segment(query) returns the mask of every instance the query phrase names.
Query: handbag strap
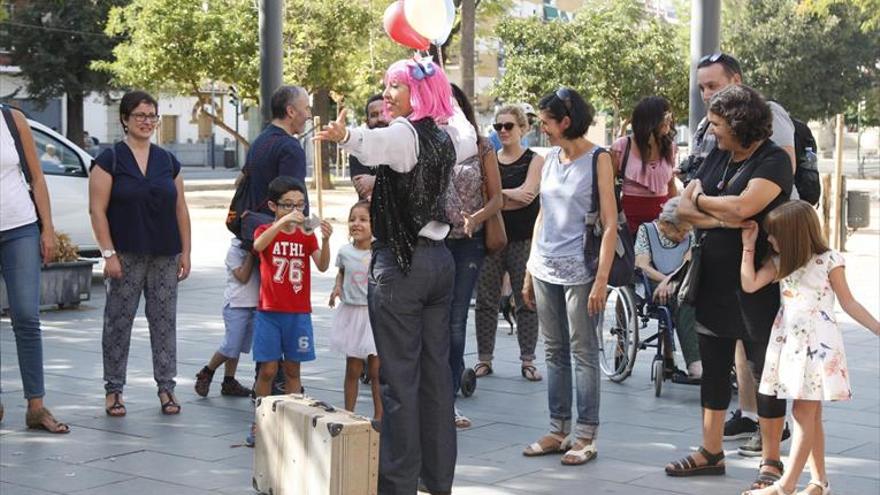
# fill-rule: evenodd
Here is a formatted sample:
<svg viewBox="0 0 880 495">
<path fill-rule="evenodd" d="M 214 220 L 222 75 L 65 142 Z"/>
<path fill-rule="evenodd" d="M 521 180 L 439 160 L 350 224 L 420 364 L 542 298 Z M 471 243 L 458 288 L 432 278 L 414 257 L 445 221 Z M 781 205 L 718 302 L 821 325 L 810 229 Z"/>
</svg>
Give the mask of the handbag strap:
<svg viewBox="0 0 880 495">
<path fill-rule="evenodd" d="M 32 176 L 29 168 L 27 165 L 27 158 L 24 152 L 21 136 L 18 126 L 10 109 L 6 105 L 0 106 L 9 131 L 14 141 L 16 150 L 19 156 L 19 165 L 27 184 L 30 188 L 32 181 Z"/>
<path fill-rule="evenodd" d="M 599 209 L 598 166 L 598 160 L 600 155 L 604 153 L 607 155 L 608 151 L 602 147 L 596 146 L 593 153 L 592 164 L 592 203 L 590 213 L 596 213 Z M 615 199 L 618 212 L 621 212 L 620 195 L 620 186 L 615 180 Z"/>
<path fill-rule="evenodd" d="M 622 159 L 621 164 L 618 171 L 617 177 L 621 184 L 624 182 L 625 172 L 630 154 L 632 142 L 631 137 L 627 135 L 626 139 L 627 139 L 624 152 Z"/>
</svg>

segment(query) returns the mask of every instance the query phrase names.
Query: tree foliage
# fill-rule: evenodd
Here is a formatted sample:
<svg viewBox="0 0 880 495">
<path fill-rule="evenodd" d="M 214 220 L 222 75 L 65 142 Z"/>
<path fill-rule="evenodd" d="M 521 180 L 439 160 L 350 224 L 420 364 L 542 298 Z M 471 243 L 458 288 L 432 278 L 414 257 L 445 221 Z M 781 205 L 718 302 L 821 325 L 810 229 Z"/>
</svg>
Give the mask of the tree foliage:
<svg viewBox="0 0 880 495">
<path fill-rule="evenodd" d="M 499 25 L 497 32 L 502 41 L 505 59 L 505 72 L 495 89 L 497 96 L 514 101 L 533 101 L 559 86 L 573 87 L 600 107 L 612 113 L 615 122 L 626 122 L 635 104 L 644 96 L 661 95 L 669 99 L 676 115 L 684 115 L 687 107 L 687 65 L 680 55 L 675 28 L 661 19 L 646 14 L 643 1 L 624 0 L 596 2 L 578 11 L 573 22 L 543 22 L 535 18 L 506 20 Z"/>
<path fill-rule="evenodd" d="M 880 59 L 880 26 L 874 27 L 871 19 L 876 13 L 858 8 L 859 0 L 834 0 L 814 2 L 812 6 L 789 0 L 731 0 L 723 18 L 722 47 L 740 60 L 744 70 L 745 82 L 780 102 L 791 114 L 803 119 L 822 119 L 844 111 L 865 97 L 877 82 Z"/>
<path fill-rule="evenodd" d="M 112 50 L 118 39 L 103 33 L 109 10 L 115 5 L 121 4 L 125 0 L 112 0 L 97 2 L 90 0 L 34 0 L 19 4 L 0 32 L 0 46 L 10 46 L 13 63 L 21 69 L 21 74 L 27 82 L 26 87 L 28 95 L 35 100 L 43 102 L 51 98 L 67 95 L 67 137 L 76 142 L 81 142 L 83 126 L 83 100 L 85 95 L 91 92 L 105 92 L 108 88 L 109 78 L 107 74 L 92 69 L 92 62 L 110 59 Z"/>
</svg>

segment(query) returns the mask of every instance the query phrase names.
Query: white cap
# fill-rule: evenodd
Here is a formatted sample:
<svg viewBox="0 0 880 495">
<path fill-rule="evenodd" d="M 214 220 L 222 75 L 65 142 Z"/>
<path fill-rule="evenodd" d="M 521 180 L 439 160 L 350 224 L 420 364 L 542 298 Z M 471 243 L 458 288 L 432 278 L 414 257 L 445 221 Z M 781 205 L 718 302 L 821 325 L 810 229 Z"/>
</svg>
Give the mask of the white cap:
<svg viewBox="0 0 880 495">
<path fill-rule="evenodd" d="M 532 105 L 528 103 L 522 103 L 519 105 L 523 108 L 522 109 L 526 115 L 532 115 L 537 116 L 537 114 Z"/>
</svg>

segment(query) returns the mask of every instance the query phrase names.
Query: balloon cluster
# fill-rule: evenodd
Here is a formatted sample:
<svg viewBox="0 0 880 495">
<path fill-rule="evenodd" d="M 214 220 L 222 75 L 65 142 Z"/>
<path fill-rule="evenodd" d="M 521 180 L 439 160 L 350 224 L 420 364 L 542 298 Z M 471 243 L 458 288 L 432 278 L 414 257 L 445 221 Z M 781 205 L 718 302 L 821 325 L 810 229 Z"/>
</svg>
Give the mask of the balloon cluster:
<svg viewBox="0 0 880 495">
<path fill-rule="evenodd" d="M 384 28 L 391 39 L 404 46 L 425 52 L 432 43 L 439 46 L 446 42 L 451 32 L 455 19 L 455 8 L 452 0 L 397 0 L 385 10 L 383 22 Z"/>
</svg>

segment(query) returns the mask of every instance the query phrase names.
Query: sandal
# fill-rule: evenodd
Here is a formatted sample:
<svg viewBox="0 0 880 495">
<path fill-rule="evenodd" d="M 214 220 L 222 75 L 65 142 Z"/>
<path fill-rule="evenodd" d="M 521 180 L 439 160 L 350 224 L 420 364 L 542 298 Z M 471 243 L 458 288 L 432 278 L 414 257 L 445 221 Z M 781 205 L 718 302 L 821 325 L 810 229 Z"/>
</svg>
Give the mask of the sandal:
<svg viewBox="0 0 880 495">
<path fill-rule="evenodd" d="M 26 424 L 29 429 L 39 429 L 44 430 L 50 433 L 61 434 L 66 434 L 70 432 L 70 428 L 67 424 L 57 421 L 48 409 L 43 407 L 35 411 L 28 411 L 26 414 Z M 45 423 L 47 419 L 54 423 L 54 427 L 48 427 Z"/>
<path fill-rule="evenodd" d="M 127 410 L 124 404 L 120 402 L 121 392 L 112 392 L 114 393 L 107 394 L 105 398 L 112 395 L 114 400 L 113 404 L 110 406 L 105 408 L 105 411 L 108 416 L 115 417 L 122 417 L 127 414 Z"/>
<path fill-rule="evenodd" d="M 530 365 L 523 365 L 521 368 L 521 373 L 524 378 L 529 381 L 536 382 L 542 380 L 542 376 L 538 373 L 537 369 L 534 365 L 528 364 Z"/>
<path fill-rule="evenodd" d="M 471 428 L 472 424 L 471 420 L 460 412 L 457 407 L 454 410 L 454 420 L 456 428 L 462 429 Z"/>
<path fill-rule="evenodd" d="M 749 490 L 744 492 L 740 495 L 795 495 L 795 492 L 785 492 L 781 484 L 778 481 L 771 484 L 764 488 L 756 490 Z M 758 494 L 758 491 L 765 491 L 764 494 Z M 768 489 L 773 491 L 766 491 Z"/>
<path fill-rule="evenodd" d="M 572 448 L 565 452 L 561 459 L 561 463 L 564 465 L 582 465 L 596 458 L 598 454 L 595 440 L 579 449 Z M 579 439 L 576 441 L 587 441 L 587 439 Z"/>
<path fill-rule="evenodd" d="M 797 492 L 797 495 L 815 495 L 811 488 L 817 486 L 820 491 L 818 495 L 831 495 L 830 483 L 826 481 L 824 482 L 815 479 L 811 479 L 804 489 L 804 490 Z"/>
<path fill-rule="evenodd" d="M 167 415 L 176 415 L 180 413 L 182 408 L 179 403 L 177 403 L 172 393 L 168 392 L 159 392 L 160 401 L 162 414 Z M 162 394 L 165 394 L 168 399 L 166 402 L 161 402 Z"/>
<path fill-rule="evenodd" d="M 780 480 L 784 472 L 784 466 L 782 462 L 778 460 L 763 459 L 759 465 L 759 473 L 756 479 L 752 484 L 750 490 L 758 490 L 769 487 Z M 780 473 L 767 472 L 762 470 L 764 466 L 771 467 L 777 469 Z"/>
<path fill-rule="evenodd" d="M 523 451 L 523 456 L 532 457 L 564 452 L 567 450 L 569 440 L 562 434 L 552 432 L 545 435 L 535 442 L 530 445 Z M 542 443 L 546 443 L 547 440 L 552 440 L 556 443 L 547 447 L 543 447 Z"/>
<path fill-rule="evenodd" d="M 668 476 L 679 477 L 686 477 L 702 475 L 724 475 L 726 471 L 723 463 L 725 455 L 723 451 L 713 454 L 707 451 L 704 447 L 700 447 L 697 452 L 706 460 L 706 464 L 699 465 L 693 455 L 689 455 L 666 466 L 665 471 Z"/>
<path fill-rule="evenodd" d="M 481 361 L 474 365 L 473 370 L 477 378 L 478 378 L 490 375 L 493 373 L 493 369 L 490 363 Z"/>
</svg>

